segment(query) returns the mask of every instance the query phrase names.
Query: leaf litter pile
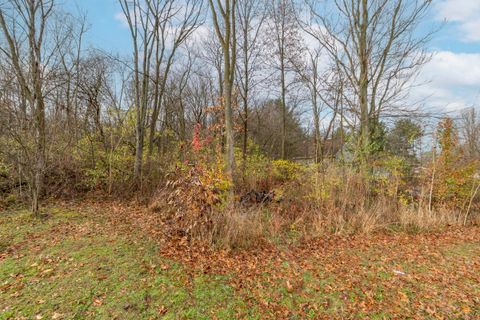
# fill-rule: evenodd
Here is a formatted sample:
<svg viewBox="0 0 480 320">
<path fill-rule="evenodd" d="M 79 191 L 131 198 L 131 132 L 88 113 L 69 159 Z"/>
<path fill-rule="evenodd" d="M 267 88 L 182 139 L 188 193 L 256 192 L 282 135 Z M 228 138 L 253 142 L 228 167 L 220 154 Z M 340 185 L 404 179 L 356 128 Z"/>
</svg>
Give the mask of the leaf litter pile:
<svg viewBox="0 0 480 320">
<path fill-rule="evenodd" d="M 317 239 L 301 240 L 288 244 L 262 243 L 250 249 L 226 251 L 188 244 L 184 239 L 168 237 L 165 228 L 158 216 L 143 208 L 111 203 L 58 204 L 43 221 L 35 221 L 25 213 L 15 212 L 0 215 L 0 319 L 68 319 L 72 318 L 119 319 L 131 318 L 158 319 L 340 319 L 351 318 L 394 319 L 402 318 L 423 319 L 480 319 L 480 227 L 450 228 L 438 232 L 413 234 L 383 232 L 370 235 L 340 236 L 327 235 Z"/>
</svg>

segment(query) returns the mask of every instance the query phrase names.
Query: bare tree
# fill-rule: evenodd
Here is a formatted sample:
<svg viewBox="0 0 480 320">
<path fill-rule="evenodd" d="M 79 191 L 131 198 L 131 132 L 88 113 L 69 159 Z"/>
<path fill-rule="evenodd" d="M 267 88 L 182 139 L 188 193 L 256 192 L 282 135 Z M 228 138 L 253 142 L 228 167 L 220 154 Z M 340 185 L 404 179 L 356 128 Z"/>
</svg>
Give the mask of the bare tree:
<svg viewBox="0 0 480 320">
<path fill-rule="evenodd" d="M 258 73 L 262 71 L 261 65 L 260 65 L 263 52 L 261 42 L 261 34 L 263 30 L 264 22 L 267 16 L 265 3 L 254 0 L 237 0 L 237 8 L 238 18 L 236 19 L 238 26 L 238 44 L 239 54 L 237 66 L 237 74 L 236 78 L 238 83 L 239 93 L 242 100 L 243 108 L 240 117 L 243 124 L 243 139 L 242 143 L 243 171 L 245 171 L 245 167 L 247 154 L 248 132 L 249 110 L 249 105 L 252 100 L 252 92 L 259 82 Z"/>
<path fill-rule="evenodd" d="M 189 82 L 189 79 L 191 75 L 194 62 L 192 55 L 189 50 L 182 64 L 175 69 L 177 70 L 172 70 L 172 75 L 166 87 L 167 89 L 164 95 L 164 99 L 165 117 L 169 118 L 164 120 L 166 123 L 170 123 L 169 128 L 179 141 L 183 144 L 185 144 L 187 140 L 186 106 L 186 93 Z"/>
<path fill-rule="evenodd" d="M 223 76 L 224 88 L 223 101 L 225 113 L 226 156 L 226 172 L 230 180 L 233 182 L 235 166 L 234 149 L 234 136 L 232 102 L 234 75 L 235 77 L 236 51 L 236 0 L 223 0 L 225 1 L 217 0 L 215 5 L 213 0 L 209 0 L 214 28 L 222 48 L 224 65 L 223 68 Z"/>
<path fill-rule="evenodd" d="M 57 81 L 59 82 L 57 90 L 58 98 L 55 104 L 57 108 L 62 109 L 61 111 L 65 111 L 68 126 L 74 133 L 77 128 L 78 99 L 78 87 L 80 80 L 81 73 L 79 70 L 82 56 L 84 36 L 88 29 L 87 18 L 85 14 L 78 18 L 70 14 L 56 14 L 55 25 L 55 30 L 59 30 L 54 34 L 56 43 L 62 43 L 65 45 L 58 47 L 58 60 L 59 64 Z"/>
<path fill-rule="evenodd" d="M 309 8 L 308 16 L 303 23 L 304 29 L 317 40 L 339 67 L 346 81 L 344 99 L 351 107 L 352 115 L 359 120 L 359 139 L 360 157 L 365 161 L 368 157 L 371 135 L 374 131 L 381 115 L 387 112 L 404 112 L 404 101 L 412 79 L 429 57 L 425 50 L 425 45 L 431 37 L 432 31 L 425 34 L 419 33 L 416 29 L 428 11 L 431 1 L 425 0 L 406 1 L 402 0 L 337 0 L 324 6 L 319 1 L 305 0 Z"/>
<path fill-rule="evenodd" d="M 215 28 L 211 28 L 208 35 L 204 36 L 199 47 L 199 52 L 198 56 L 204 64 L 196 69 L 196 75 L 200 77 L 197 80 L 201 81 L 202 91 L 202 96 L 207 97 L 203 94 L 208 93 L 203 89 L 208 89 L 209 103 L 208 105 L 201 106 L 202 109 L 208 106 L 212 106 L 221 105 L 223 108 L 224 86 L 224 57 L 222 45 L 216 35 Z M 219 125 L 216 130 L 213 131 L 216 140 L 220 142 L 222 152 L 225 152 L 225 125 Z M 225 122 L 224 118 L 221 114 L 214 112 L 208 112 L 208 122 L 219 124 L 223 124 Z M 191 86 L 196 87 L 197 85 L 192 83 Z M 212 111 L 212 108 L 207 108 L 211 111 Z"/>
<path fill-rule="evenodd" d="M 300 29 L 296 18 L 294 5 L 292 0 L 269 0 L 268 30 L 266 35 L 267 39 L 267 46 L 273 51 L 268 54 L 271 56 L 272 67 L 279 73 L 279 77 L 281 98 L 282 118 L 281 142 L 281 158 L 285 160 L 286 156 L 287 124 L 287 113 L 289 112 L 287 104 L 287 91 L 290 84 L 295 83 L 288 79 L 288 72 L 293 70 L 292 64 L 299 64 L 292 61 L 298 60 L 303 49 L 302 39 L 300 33 Z"/>
<path fill-rule="evenodd" d="M 82 59 L 79 67 L 80 75 L 78 78 L 78 98 L 80 102 L 84 104 L 85 111 L 84 122 L 84 127 L 86 132 L 90 131 L 88 127 L 92 127 L 92 131 L 97 132 L 104 147 L 107 147 L 107 138 L 103 129 L 102 112 L 102 107 L 107 97 L 106 91 L 108 88 L 107 82 L 108 74 L 112 65 L 111 61 L 108 60 L 107 57 L 100 55 L 92 55 Z"/>
<path fill-rule="evenodd" d="M 39 198 L 41 197 L 46 163 L 46 136 L 44 79 L 48 65 L 49 53 L 45 52 L 45 35 L 47 31 L 47 24 L 52 15 L 54 0 L 13 0 L 6 4 L 0 4 L 0 27 L 2 35 L 6 42 L 6 47 L 0 47 L 4 58 L 12 68 L 20 89 L 20 104 L 28 118 L 27 126 L 34 138 L 34 145 L 33 150 L 26 141 L 19 141 L 28 154 L 29 162 L 31 166 L 30 183 L 32 204 L 31 209 L 34 214 L 39 214 Z"/>
<path fill-rule="evenodd" d="M 175 0 L 118 0 L 120 4 L 129 27 L 133 44 L 135 107 L 137 116 L 136 133 L 136 155 L 134 167 L 134 177 L 137 182 L 141 182 L 145 132 L 147 125 L 147 118 L 151 106 L 148 142 L 148 158 L 152 155 L 157 124 L 170 71 L 179 47 L 198 27 L 201 22 L 202 0 L 189 0 L 185 1 Z"/>
<path fill-rule="evenodd" d="M 199 72 L 193 72 L 190 77 L 184 94 L 186 118 L 193 124 L 201 124 L 203 127 L 207 125 L 207 114 L 206 110 L 208 106 L 213 105 L 214 102 L 212 85 L 213 81 L 209 76 Z"/>
<path fill-rule="evenodd" d="M 149 157 L 152 155 L 157 124 L 166 87 L 171 69 L 177 55 L 179 47 L 192 35 L 203 22 L 203 0 L 188 0 L 184 1 L 176 0 L 152 0 L 146 1 L 149 9 L 155 16 L 155 24 L 156 31 L 154 31 L 155 53 L 154 64 L 155 68 L 153 86 L 154 84 L 153 105 L 150 122 L 148 146 L 148 153 Z M 168 119 L 167 108 L 164 108 L 165 115 L 164 122 Z M 161 141 L 161 151 L 164 152 L 164 138 Z M 169 123 L 164 123 L 163 128 L 167 128 Z"/>
<path fill-rule="evenodd" d="M 305 52 L 305 58 L 301 61 L 301 65 L 294 64 L 295 70 L 306 87 L 309 91 L 310 101 L 312 107 L 312 111 L 314 130 L 313 135 L 314 149 L 315 147 L 314 156 L 315 162 L 318 163 L 322 160 L 323 154 L 323 150 L 320 124 L 323 111 L 324 111 L 324 105 L 332 106 L 329 102 L 327 95 L 332 94 L 329 92 L 325 93 L 325 98 L 322 94 L 322 91 L 328 90 L 329 70 L 321 70 L 323 69 L 321 64 L 322 54 L 321 48 L 316 48 L 314 49 L 307 49 Z M 325 133 L 325 141 L 330 133 L 336 115 L 337 105 L 333 103 L 332 111 L 334 111 L 330 119 L 330 123 Z M 326 103 L 322 102 L 324 99 Z"/>
<path fill-rule="evenodd" d="M 135 132 L 136 138 L 134 172 L 134 178 L 137 184 L 141 185 L 144 148 L 144 141 L 147 116 L 150 85 L 150 72 L 153 52 L 155 47 L 154 37 L 158 29 L 155 24 L 157 22 L 156 18 L 145 4 L 139 0 L 118 0 L 120 4 L 126 20 L 128 24 L 132 40 L 133 48 L 133 69 L 134 105 L 136 112 L 136 128 Z"/>
<path fill-rule="evenodd" d="M 470 108 L 462 113 L 461 126 L 461 131 L 463 139 L 464 147 L 466 155 L 471 159 L 480 159 L 480 118 L 475 108 Z"/>
</svg>

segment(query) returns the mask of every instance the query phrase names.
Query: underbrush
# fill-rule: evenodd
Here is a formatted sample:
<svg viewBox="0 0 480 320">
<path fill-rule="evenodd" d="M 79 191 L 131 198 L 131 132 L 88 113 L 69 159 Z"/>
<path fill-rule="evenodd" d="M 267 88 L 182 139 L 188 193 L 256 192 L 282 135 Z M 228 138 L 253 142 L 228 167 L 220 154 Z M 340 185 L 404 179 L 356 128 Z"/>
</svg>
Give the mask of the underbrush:
<svg viewBox="0 0 480 320">
<path fill-rule="evenodd" d="M 213 135 L 203 137 L 199 125 L 195 130 L 191 145 L 173 146 L 169 156 L 154 156 L 145 159 L 144 173 L 140 186 L 133 183 L 131 172 L 133 165 L 133 153 L 126 146 L 104 144 L 88 139 L 82 140 L 76 153 L 57 153 L 56 161 L 50 160 L 44 184 L 44 199 L 55 198 L 104 197 L 139 200 L 140 204 L 148 203 L 151 214 L 165 226 L 165 234 L 183 239 L 189 242 L 224 248 L 246 248 L 265 242 L 288 242 L 331 234 L 348 234 L 369 233 L 381 230 L 397 230 L 411 232 L 422 232 L 450 226 L 480 224 L 480 162 L 464 157 L 452 146 L 454 139 L 444 134 L 440 140 L 441 152 L 435 150 L 426 159 L 391 154 L 385 151 L 374 153 L 367 164 L 341 158 L 327 158 L 318 164 L 269 159 L 255 144 L 250 144 L 246 158 L 242 158 L 241 150 L 236 150 L 237 166 L 233 180 L 226 175 L 221 143 L 215 142 Z M 0 211 L 16 207 L 18 203 L 27 202 L 29 193 L 26 174 L 18 172 L 15 166 L 0 164 Z"/>
<path fill-rule="evenodd" d="M 288 242 L 330 234 L 348 234 L 369 233 L 384 230 L 415 232 L 437 230 L 447 226 L 458 226 L 478 223 L 480 204 L 474 193 L 465 192 L 466 188 L 474 191 L 478 180 L 473 178 L 459 185 L 457 195 L 447 202 L 439 196 L 427 172 L 419 179 L 408 181 L 398 169 L 383 166 L 366 173 L 347 166 L 340 166 L 333 162 L 320 165 L 302 165 L 284 160 L 259 162 L 257 157 L 254 169 L 258 174 L 247 172 L 243 183 L 239 184 L 234 201 L 228 200 L 229 188 L 227 180 L 222 174 L 220 162 L 208 165 L 201 162 L 191 162 L 189 166 L 179 167 L 153 199 L 151 209 L 171 226 L 171 234 L 185 238 L 192 243 L 199 242 L 223 248 L 245 248 L 264 242 Z M 274 195 L 272 201 L 246 203 L 240 200 L 245 192 L 249 190 L 267 190 Z M 247 171 L 254 166 L 246 166 Z"/>
</svg>

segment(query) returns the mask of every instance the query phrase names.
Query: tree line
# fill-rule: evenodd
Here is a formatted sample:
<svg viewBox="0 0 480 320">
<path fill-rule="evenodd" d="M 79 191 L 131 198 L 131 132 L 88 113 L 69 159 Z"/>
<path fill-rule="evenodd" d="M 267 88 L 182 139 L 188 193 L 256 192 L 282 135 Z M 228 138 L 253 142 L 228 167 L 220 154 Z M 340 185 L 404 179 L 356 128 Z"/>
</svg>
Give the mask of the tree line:
<svg viewBox="0 0 480 320">
<path fill-rule="evenodd" d="M 154 189 L 175 163 L 184 159 L 197 127 L 211 137 L 213 146 L 225 157 L 223 165 L 233 191 L 241 182 L 249 156 L 258 151 L 274 159 L 312 158 L 314 163 L 323 163 L 327 158 L 349 162 L 367 172 L 377 152 L 387 150 L 417 159 L 422 150 L 419 139 L 425 132 L 413 115 L 425 115 L 418 104 L 408 98 L 416 76 L 430 57 L 426 47 L 436 30 L 425 31 L 419 27 L 431 8 L 431 0 L 345 0 L 325 1 L 303 0 L 116 0 L 123 15 L 124 36 L 130 39 L 131 54 L 123 56 L 86 45 L 84 36 L 91 32 L 86 15 L 67 13 L 56 0 L 11 0 L 0 4 L 0 164 L 7 180 L 5 190 L 17 189 L 31 200 L 32 211 L 38 214 L 40 198 L 68 191 L 104 188 L 109 194 L 124 190 Z M 478 116 L 465 112 L 463 130 L 466 148 L 472 157 L 478 157 Z"/>
</svg>

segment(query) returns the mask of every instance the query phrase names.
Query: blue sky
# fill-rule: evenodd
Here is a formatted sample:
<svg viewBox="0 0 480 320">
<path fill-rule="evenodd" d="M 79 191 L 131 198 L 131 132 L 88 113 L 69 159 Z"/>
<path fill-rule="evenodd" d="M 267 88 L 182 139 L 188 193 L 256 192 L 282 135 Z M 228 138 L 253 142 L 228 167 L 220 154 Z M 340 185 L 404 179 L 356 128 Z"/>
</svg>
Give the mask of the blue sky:
<svg viewBox="0 0 480 320">
<path fill-rule="evenodd" d="M 447 21 L 441 30 L 435 36 L 429 46 L 429 50 L 433 53 L 432 59 L 425 67 L 420 76 L 420 81 L 426 83 L 413 93 L 416 98 L 428 97 L 427 105 L 431 108 L 440 108 L 450 110 L 457 110 L 474 105 L 480 105 L 480 0 L 435 0 L 430 14 L 425 22 L 424 26 L 437 25 L 445 19 Z M 67 11 L 76 12 L 80 11 L 87 13 L 88 21 L 90 28 L 86 37 L 87 45 L 114 53 L 126 55 L 131 52 L 130 40 L 128 30 L 122 23 L 119 18 L 121 10 L 117 0 L 59 0 L 63 2 Z"/>
<path fill-rule="evenodd" d="M 117 0 L 61 0 L 64 4 L 66 10 L 75 13 L 86 13 L 89 26 L 89 31 L 86 36 L 86 40 L 89 46 L 102 49 L 114 53 L 129 54 L 131 50 L 130 39 L 128 31 L 116 17 L 122 11 Z"/>
</svg>

